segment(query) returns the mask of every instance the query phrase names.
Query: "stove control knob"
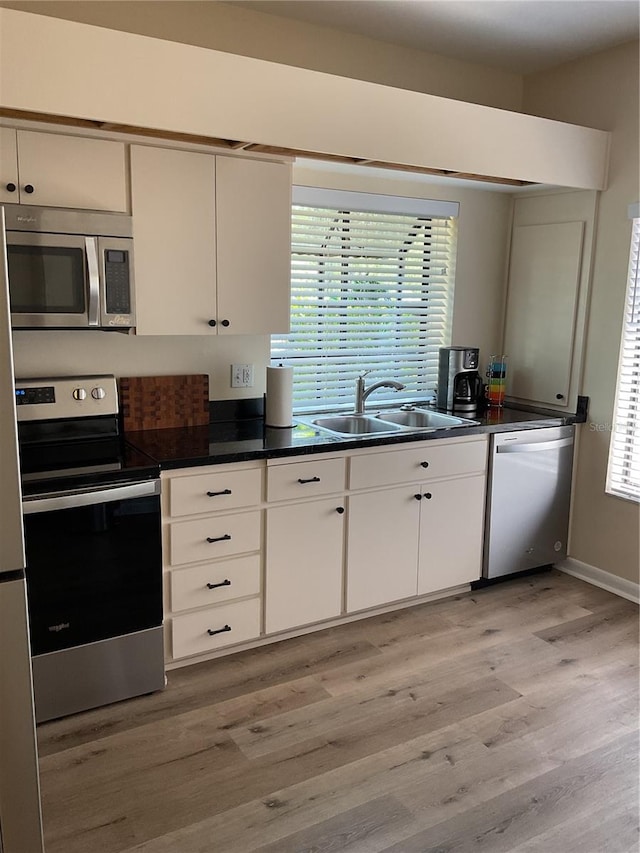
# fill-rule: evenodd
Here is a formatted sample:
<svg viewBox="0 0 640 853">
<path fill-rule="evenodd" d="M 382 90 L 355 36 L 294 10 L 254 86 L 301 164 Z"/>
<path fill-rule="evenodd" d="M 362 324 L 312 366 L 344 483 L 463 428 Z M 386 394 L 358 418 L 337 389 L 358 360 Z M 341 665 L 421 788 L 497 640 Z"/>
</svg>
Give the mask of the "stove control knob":
<svg viewBox="0 0 640 853">
<path fill-rule="evenodd" d="M 75 388 L 72 393 L 73 398 L 78 401 L 83 401 L 86 397 L 86 391 L 82 388 Z"/>
<path fill-rule="evenodd" d="M 105 389 L 99 386 L 93 388 L 91 392 L 92 397 L 97 400 L 105 399 L 106 394 Z"/>
</svg>

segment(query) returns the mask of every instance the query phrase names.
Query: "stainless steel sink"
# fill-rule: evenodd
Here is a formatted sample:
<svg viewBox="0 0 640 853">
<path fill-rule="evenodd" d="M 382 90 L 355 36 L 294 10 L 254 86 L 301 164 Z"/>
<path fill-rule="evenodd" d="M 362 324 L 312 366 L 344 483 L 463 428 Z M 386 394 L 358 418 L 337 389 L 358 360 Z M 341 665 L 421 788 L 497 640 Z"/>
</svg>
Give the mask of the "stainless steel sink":
<svg viewBox="0 0 640 853">
<path fill-rule="evenodd" d="M 380 420 L 371 416 L 355 415 L 346 415 L 342 416 L 335 416 L 319 417 L 310 422 L 315 425 L 338 433 L 353 435 L 364 435 L 394 432 L 403 429 L 400 425 Z"/>
<path fill-rule="evenodd" d="M 409 410 L 399 410 L 379 411 L 374 415 L 341 414 L 339 413 L 295 418 L 299 423 L 331 432 L 337 435 L 370 436 L 401 433 L 402 432 L 444 429 L 452 427 L 475 425 L 476 421 L 448 414 L 422 409 L 411 409 Z"/>
<path fill-rule="evenodd" d="M 456 426 L 473 425 L 474 421 L 456 416 L 432 411 L 417 410 L 401 411 L 380 412 L 375 416 L 382 421 L 389 422 L 407 427 L 415 428 L 434 429 Z"/>
</svg>

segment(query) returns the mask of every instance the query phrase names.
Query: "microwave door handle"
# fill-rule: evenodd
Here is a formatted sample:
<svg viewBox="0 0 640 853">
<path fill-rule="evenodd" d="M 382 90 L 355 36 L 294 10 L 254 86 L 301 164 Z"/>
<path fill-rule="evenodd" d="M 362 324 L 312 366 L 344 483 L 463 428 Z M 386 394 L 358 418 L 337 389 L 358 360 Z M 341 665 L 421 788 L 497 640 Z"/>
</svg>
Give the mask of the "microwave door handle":
<svg viewBox="0 0 640 853">
<path fill-rule="evenodd" d="M 89 327 L 95 327 L 99 326 L 100 299 L 100 286 L 98 255 L 98 242 L 96 237 L 86 237 L 85 242 L 88 273 L 89 294 L 88 305 L 88 323 Z"/>
</svg>

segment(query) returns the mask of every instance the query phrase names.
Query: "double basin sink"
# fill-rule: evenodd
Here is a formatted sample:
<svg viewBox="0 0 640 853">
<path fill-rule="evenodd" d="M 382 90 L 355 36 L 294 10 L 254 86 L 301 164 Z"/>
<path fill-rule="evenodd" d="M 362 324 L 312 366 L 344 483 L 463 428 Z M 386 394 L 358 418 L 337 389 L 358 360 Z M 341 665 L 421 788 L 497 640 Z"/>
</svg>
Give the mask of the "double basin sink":
<svg viewBox="0 0 640 853">
<path fill-rule="evenodd" d="M 340 435 L 371 436 L 411 431 L 423 431 L 475 425 L 477 421 L 443 413 L 416 408 L 379 411 L 375 415 L 361 414 L 336 414 L 295 418 L 298 422 Z"/>
</svg>

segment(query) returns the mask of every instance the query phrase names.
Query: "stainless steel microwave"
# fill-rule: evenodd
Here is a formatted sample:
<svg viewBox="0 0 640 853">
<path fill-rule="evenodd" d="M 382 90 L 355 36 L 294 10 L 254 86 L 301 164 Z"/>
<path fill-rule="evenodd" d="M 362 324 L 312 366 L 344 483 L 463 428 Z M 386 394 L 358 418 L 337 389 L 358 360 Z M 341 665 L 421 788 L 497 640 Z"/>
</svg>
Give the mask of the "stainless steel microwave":
<svg viewBox="0 0 640 853">
<path fill-rule="evenodd" d="M 94 329 L 127 330 L 135 327 L 135 312 L 132 225 L 130 216 L 123 214 L 15 205 L 5 205 L 8 272 L 12 327 L 18 329 Z"/>
</svg>

